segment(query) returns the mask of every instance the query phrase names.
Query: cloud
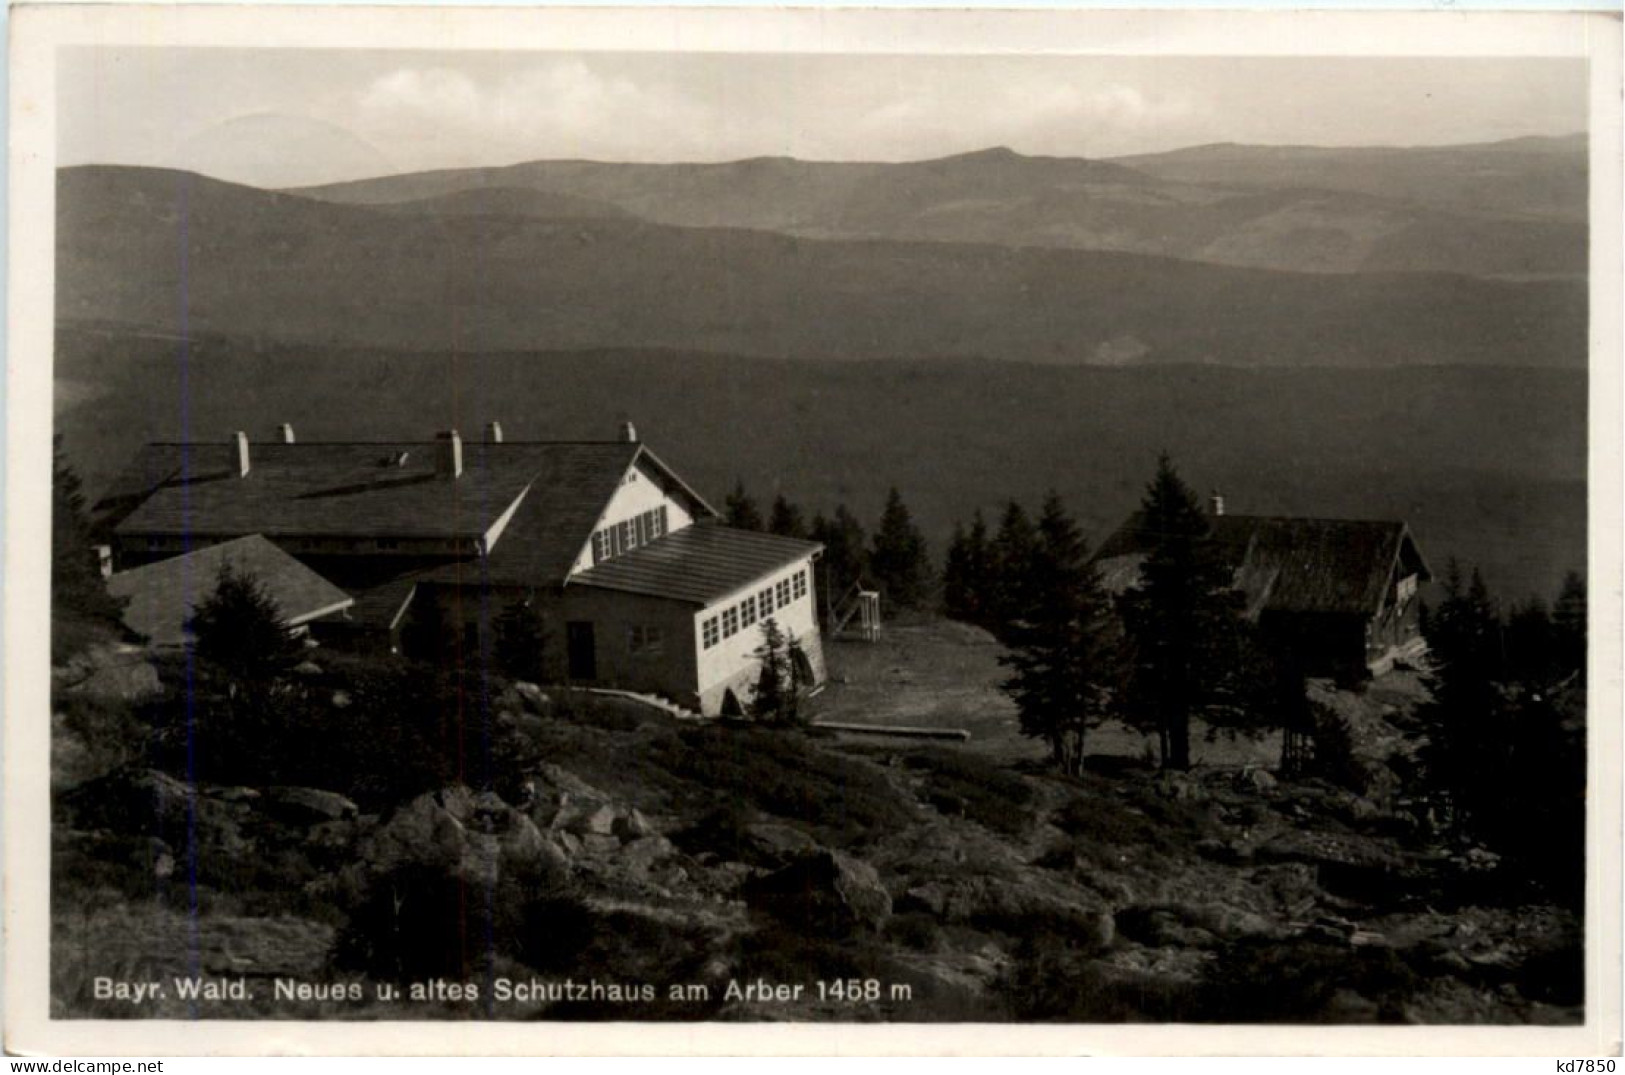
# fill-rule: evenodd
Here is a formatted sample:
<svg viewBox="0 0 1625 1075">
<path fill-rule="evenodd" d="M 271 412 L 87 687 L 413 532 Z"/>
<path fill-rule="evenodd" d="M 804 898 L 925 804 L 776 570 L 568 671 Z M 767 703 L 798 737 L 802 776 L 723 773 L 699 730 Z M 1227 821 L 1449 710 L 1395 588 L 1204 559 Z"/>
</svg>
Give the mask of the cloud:
<svg viewBox="0 0 1625 1075">
<path fill-rule="evenodd" d="M 484 78 L 444 67 L 397 69 L 375 79 L 360 95 L 358 109 L 363 123 L 381 144 L 408 141 L 450 163 L 490 163 L 494 157 L 639 157 L 655 147 L 685 146 L 701 151 L 715 135 L 720 119 L 669 88 L 642 84 L 629 77 L 603 73 L 578 59 L 564 59 Z"/>
</svg>

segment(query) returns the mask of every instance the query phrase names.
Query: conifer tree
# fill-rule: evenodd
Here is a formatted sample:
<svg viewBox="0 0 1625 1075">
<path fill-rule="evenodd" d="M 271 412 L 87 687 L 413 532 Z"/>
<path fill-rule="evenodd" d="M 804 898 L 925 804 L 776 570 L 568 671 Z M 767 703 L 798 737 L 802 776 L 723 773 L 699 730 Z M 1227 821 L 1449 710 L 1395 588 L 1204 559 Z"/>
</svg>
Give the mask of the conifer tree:
<svg viewBox="0 0 1625 1075">
<path fill-rule="evenodd" d="M 82 639 L 75 627 L 86 624 L 117 629 L 124 603 L 108 594 L 91 540 L 91 528 L 85 513 L 86 504 L 80 479 L 64 455 L 60 433 L 53 438 L 53 482 L 51 592 L 53 661 L 63 661 Z"/>
<path fill-rule="evenodd" d="M 897 607 L 910 608 L 919 607 L 926 597 L 931 578 L 931 567 L 925 540 L 915 524 L 897 489 L 892 487 L 873 540 L 869 561 L 876 584 L 887 602 Z"/>
<path fill-rule="evenodd" d="M 1587 652 L 1587 619 L 1588 603 L 1586 582 L 1577 572 L 1571 571 L 1566 574 L 1552 612 L 1552 619 L 1556 657 L 1560 665 L 1568 672 L 1578 672 L 1578 682 L 1584 684 L 1586 680 Z"/>
<path fill-rule="evenodd" d="M 538 607 L 531 602 L 516 600 L 506 605 L 496 620 L 494 654 L 499 668 L 508 676 L 514 679 L 534 683 L 546 682 L 545 649 L 547 638 L 546 626 Z"/>
<path fill-rule="evenodd" d="M 999 528 L 988 552 L 988 581 L 984 591 L 984 623 L 997 637 L 1006 638 L 1011 624 L 1023 618 L 1031 607 L 1036 593 L 1033 577 L 1037 542 L 1037 535 L 1030 518 L 1018 502 L 1011 500 L 1007 504 L 1001 517 Z"/>
<path fill-rule="evenodd" d="M 1058 496 L 1052 492 L 1043 503 L 1031 565 L 1035 602 L 1024 617 L 1009 627 L 1010 653 L 1000 660 L 1013 672 L 1002 688 L 1017 704 L 1022 734 L 1043 740 L 1050 748 L 1052 760 L 1063 773 L 1076 776 L 1082 773 L 1087 732 L 1107 718 L 1109 704 L 1118 682 L 1119 642 L 1110 600 L 1088 555 L 1088 548 L 1075 521 L 1067 514 Z"/>
<path fill-rule="evenodd" d="M 1138 585 L 1125 595 L 1124 614 L 1130 641 L 1132 667 L 1125 715 L 1137 726 L 1158 733 L 1163 768 L 1182 770 L 1190 768 L 1190 721 L 1222 696 L 1231 683 L 1240 601 L 1231 584 L 1232 574 L 1213 539 L 1210 523 L 1192 492 L 1179 477 L 1165 453 L 1142 502 L 1140 522 L 1152 539 Z"/>
<path fill-rule="evenodd" d="M 951 542 L 946 554 L 943 577 L 945 611 L 949 617 L 965 622 L 985 625 L 988 621 L 988 597 L 991 585 L 991 553 L 986 523 L 981 511 L 977 510 L 968 531 L 956 522 Z"/>
<path fill-rule="evenodd" d="M 781 492 L 776 497 L 771 507 L 767 528 L 769 532 L 778 535 L 802 539 L 808 536 L 807 526 L 801 509 L 786 498 Z"/>
<path fill-rule="evenodd" d="M 830 610 L 827 603 L 841 600 L 851 586 L 864 578 L 867 569 L 866 534 L 861 524 L 844 504 L 839 504 L 832 518 L 827 519 L 821 514 L 815 517 L 810 534 L 811 539 L 824 544 L 824 553 L 815 563 L 815 578 L 820 616 L 828 617 Z"/>
<path fill-rule="evenodd" d="M 235 695 L 239 690 L 257 694 L 268 690 L 286 678 L 303 658 L 303 645 L 297 634 L 286 626 L 276 605 L 253 575 L 236 570 L 228 561 L 219 568 L 214 591 L 198 605 L 186 625 L 197 658 L 220 676 L 229 694 Z"/>
<path fill-rule="evenodd" d="M 788 725 L 798 723 L 800 718 L 800 697 L 804 686 L 800 669 L 803 651 L 799 640 L 793 633 L 781 628 L 775 617 L 769 617 L 760 624 L 762 642 L 754 652 L 760 663 L 755 693 L 750 706 L 750 714 L 754 719 L 767 723 Z"/>
<path fill-rule="evenodd" d="M 736 529 L 760 531 L 764 529 L 761 513 L 755 501 L 746 490 L 741 479 L 736 479 L 736 485 L 733 491 L 729 493 L 724 502 L 724 518 L 727 525 Z"/>
</svg>

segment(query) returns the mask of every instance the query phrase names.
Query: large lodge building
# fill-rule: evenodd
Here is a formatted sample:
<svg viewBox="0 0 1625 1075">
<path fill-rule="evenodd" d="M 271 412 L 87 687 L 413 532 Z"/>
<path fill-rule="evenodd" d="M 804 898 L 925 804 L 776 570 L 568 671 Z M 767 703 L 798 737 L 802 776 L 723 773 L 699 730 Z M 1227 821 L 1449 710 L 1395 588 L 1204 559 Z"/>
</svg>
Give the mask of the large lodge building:
<svg viewBox="0 0 1625 1075">
<path fill-rule="evenodd" d="M 94 507 L 115 573 L 188 555 L 253 535 L 261 536 L 354 599 L 352 604 L 309 623 L 313 633 L 362 645 L 396 646 L 415 603 L 432 601 L 463 629 L 467 652 L 492 652 L 487 643 L 504 608 L 519 602 L 540 610 L 548 627 L 544 660 L 573 682 L 650 693 L 706 715 L 734 711 L 750 699 L 759 674 L 760 625 L 770 617 L 801 642 L 804 682 L 822 683 L 825 663 L 811 583 L 818 543 L 723 527 L 715 510 L 624 426 L 618 439 L 599 442 L 510 442 L 493 422 L 480 442 L 467 442 L 454 430 L 417 443 L 300 443 L 285 424 L 271 442 L 252 442 L 241 432 L 220 443 L 156 443 L 145 446 Z M 182 571 L 165 577 L 186 578 L 205 596 L 214 578 Z"/>
</svg>

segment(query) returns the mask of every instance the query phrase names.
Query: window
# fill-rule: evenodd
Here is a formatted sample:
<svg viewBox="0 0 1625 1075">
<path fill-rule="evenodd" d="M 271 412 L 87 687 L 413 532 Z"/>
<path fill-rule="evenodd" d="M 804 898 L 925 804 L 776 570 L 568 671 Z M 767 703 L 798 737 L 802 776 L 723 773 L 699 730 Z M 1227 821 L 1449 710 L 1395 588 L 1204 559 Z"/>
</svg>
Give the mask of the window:
<svg viewBox="0 0 1625 1075">
<path fill-rule="evenodd" d="M 791 590 L 791 584 L 789 579 L 783 579 L 778 582 L 775 587 L 776 605 L 781 608 L 787 606 L 791 600 L 790 594 Z"/>
<path fill-rule="evenodd" d="M 381 551 L 395 551 L 400 549 L 401 545 L 400 541 L 396 539 L 384 538 L 377 538 L 374 543 L 376 548 Z"/>
<path fill-rule="evenodd" d="M 736 605 L 725 610 L 722 615 L 723 627 L 723 638 L 731 637 L 739 632 L 739 610 Z"/>
<path fill-rule="evenodd" d="M 651 625 L 631 625 L 628 629 L 628 653 L 634 657 L 655 657 L 664 653 L 664 641 L 662 627 Z"/>
<path fill-rule="evenodd" d="M 714 647 L 720 641 L 719 620 L 715 615 L 702 622 L 702 638 L 703 648 L 708 649 Z"/>
<path fill-rule="evenodd" d="M 765 619 L 771 615 L 774 609 L 773 591 L 772 586 L 764 589 L 760 592 L 758 601 L 760 614 L 761 618 Z"/>
<path fill-rule="evenodd" d="M 803 570 L 797 572 L 793 577 L 793 586 L 794 598 L 798 600 L 805 597 L 808 591 L 806 572 Z"/>
<path fill-rule="evenodd" d="M 743 627 L 748 627 L 755 623 L 757 618 L 757 602 L 755 596 L 745 598 L 741 606 L 741 622 Z"/>
<path fill-rule="evenodd" d="M 633 517 L 610 525 L 594 533 L 592 540 L 593 563 L 599 563 L 647 544 L 666 533 L 667 521 L 667 508 L 663 505 Z"/>
</svg>

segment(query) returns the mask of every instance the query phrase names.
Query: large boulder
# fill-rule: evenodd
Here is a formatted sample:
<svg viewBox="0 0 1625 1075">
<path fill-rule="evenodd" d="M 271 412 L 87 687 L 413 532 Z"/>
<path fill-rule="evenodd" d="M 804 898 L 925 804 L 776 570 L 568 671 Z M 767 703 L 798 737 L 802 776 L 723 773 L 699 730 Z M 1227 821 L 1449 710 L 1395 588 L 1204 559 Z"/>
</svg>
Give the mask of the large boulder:
<svg viewBox="0 0 1625 1075">
<path fill-rule="evenodd" d="M 252 842 L 243 830 L 252 822 L 253 809 L 250 803 L 217 798 L 207 791 L 153 769 L 125 768 L 78 786 L 62 797 L 63 821 L 73 827 L 158 837 L 179 850 L 194 844 L 201 855 L 243 855 L 252 852 Z"/>
<path fill-rule="evenodd" d="M 426 793 L 397 809 L 365 842 L 361 851 L 362 858 L 379 871 L 386 871 L 409 865 L 420 865 L 454 869 L 461 863 L 465 844 L 463 825 L 441 804 L 433 793 Z"/>
<path fill-rule="evenodd" d="M 53 669 L 54 684 L 67 692 L 96 697 L 135 701 L 160 693 L 161 686 L 157 671 L 140 649 L 123 646 L 97 646 L 75 655 L 64 665 Z"/>
<path fill-rule="evenodd" d="M 355 803 L 343 796 L 333 792 L 314 788 L 293 786 L 274 786 L 265 789 L 260 806 L 270 816 L 293 825 L 312 826 L 332 821 L 355 817 L 359 812 Z"/>
<path fill-rule="evenodd" d="M 802 854 L 781 869 L 745 884 L 743 893 L 748 904 L 807 934 L 839 938 L 862 932 L 878 931 L 892 914 L 892 898 L 873 867 L 867 863 L 834 849 L 820 849 Z"/>
</svg>

